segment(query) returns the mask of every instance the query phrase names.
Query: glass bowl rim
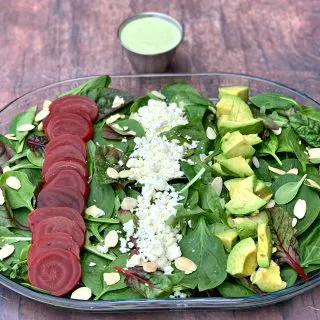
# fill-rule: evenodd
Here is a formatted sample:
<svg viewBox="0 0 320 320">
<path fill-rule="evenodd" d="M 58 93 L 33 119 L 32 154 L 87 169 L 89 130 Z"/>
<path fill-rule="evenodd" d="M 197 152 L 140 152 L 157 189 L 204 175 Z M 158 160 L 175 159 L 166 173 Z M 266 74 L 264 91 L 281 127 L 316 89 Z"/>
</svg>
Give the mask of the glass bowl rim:
<svg viewBox="0 0 320 320">
<path fill-rule="evenodd" d="M 0 274 L 0 284 L 13 291 L 21 295 L 30 299 L 50 305 L 67 309 L 98 312 L 119 312 L 123 311 L 164 310 L 211 309 L 223 309 L 228 310 L 243 309 L 247 309 L 265 306 L 287 300 L 315 287 L 320 284 L 320 273 L 318 272 L 312 276 L 308 281 L 276 292 L 260 295 L 236 298 L 215 297 L 201 298 L 165 299 L 138 299 L 120 300 L 88 301 L 74 300 L 67 298 L 51 296 L 51 295 L 40 293 L 21 285 Z M 300 90 L 292 88 L 281 83 L 263 78 L 242 73 L 222 72 L 204 72 L 200 73 L 171 73 L 149 74 L 111 74 L 110 78 L 130 78 L 135 79 L 146 78 L 195 77 L 218 76 L 242 78 L 261 82 L 284 89 L 312 102 L 316 107 L 320 108 L 320 103 L 315 100 Z M 77 81 L 82 81 L 91 79 L 101 75 L 82 76 L 48 84 L 32 90 L 12 100 L 1 109 L 0 113 L 7 109 L 13 104 L 23 98 L 25 98 L 38 92 L 60 85 Z"/>
</svg>

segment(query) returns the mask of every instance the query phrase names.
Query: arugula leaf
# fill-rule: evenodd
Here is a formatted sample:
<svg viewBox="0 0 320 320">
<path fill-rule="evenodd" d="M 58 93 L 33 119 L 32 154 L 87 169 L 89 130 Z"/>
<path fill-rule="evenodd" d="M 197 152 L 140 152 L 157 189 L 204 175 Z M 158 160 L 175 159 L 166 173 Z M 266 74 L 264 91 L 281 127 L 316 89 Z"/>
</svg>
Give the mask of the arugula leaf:
<svg viewBox="0 0 320 320">
<path fill-rule="evenodd" d="M 320 147 L 320 122 L 308 117 L 300 112 L 297 112 L 289 117 L 291 126 L 301 139 L 305 141 L 309 145 L 316 148 Z"/>
<path fill-rule="evenodd" d="M 293 213 L 295 204 L 298 199 L 302 199 L 306 201 L 307 205 L 307 210 L 304 218 L 298 220 L 296 227 L 297 235 L 299 235 L 305 232 L 315 220 L 318 216 L 320 211 L 320 199 L 317 191 L 305 185 L 302 185 L 299 191 L 293 200 L 290 202 L 280 206 L 284 209 L 293 217 Z M 293 182 L 298 183 L 301 178 L 301 175 L 296 175 L 288 174 L 278 178 L 271 186 L 274 193 L 276 193 L 279 188 L 283 185 L 289 182 Z"/>
<path fill-rule="evenodd" d="M 195 229 L 189 229 L 189 231 L 186 235 L 180 242 L 181 251 L 183 256 L 192 260 L 197 266 L 197 270 L 191 274 L 185 275 L 180 284 L 189 288 L 193 288 L 197 287 L 201 291 L 214 288 L 221 284 L 225 279 L 227 275 L 226 270 L 226 263 L 227 259 L 222 242 L 215 236 L 211 234 L 205 222 L 204 218 L 200 218 Z"/>
<path fill-rule="evenodd" d="M 295 100 L 291 98 L 278 93 L 272 92 L 268 92 L 260 94 L 250 97 L 250 101 L 256 106 L 260 108 L 266 109 L 288 109 L 294 106 L 299 106 L 299 105 Z"/>
<path fill-rule="evenodd" d="M 294 230 L 292 227 L 292 220 L 289 215 L 288 212 L 283 209 L 278 207 L 273 208 L 268 210 L 269 215 L 270 219 L 270 225 L 274 241 L 277 248 L 277 252 L 273 255 L 278 259 L 280 263 L 286 263 L 296 270 L 300 277 L 307 281 L 308 277 L 303 270 L 299 262 L 298 250 L 298 246 Z"/>
<path fill-rule="evenodd" d="M 276 161 L 277 161 L 279 165 L 282 165 L 282 163 L 278 156 L 276 154 L 277 148 L 278 150 L 278 145 L 279 145 L 277 136 L 273 134 L 270 134 L 269 138 L 264 142 L 258 150 L 258 153 L 261 155 L 265 154 L 273 156 Z"/>
<path fill-rule="evenodd" d="M 95 89 L 96 90 L 102 89 L 108 87 L 111 82 L 111 77 L 107 75 L 103 75 L 89 80 L 78 86 L 74 88 L 59 95 L 59 97 L 61 97 L 71 95 L 78 95 L 87 96 L 89 92 L 90 91 Z"/>
<path fill-rule="evenodd" d="M 309 265 L 320 264 L 320 225 L 317 221 L 313 223 L 313 224 L 308 230 L 308 232 L 306 232 L 302 235 L 299 237 L 300 249 L 300 255 L 301 265 L 304 267 L 308 267 Z"/>
<path fill-rule="evenodd" d="M 31 202 L 34 196 L 35 186 L 29 181 L 28 177 L 25 173 L 21 172 L 14 171 L 10 171 L 5 173 L 0 176 L 0 184 L 5 190 L 7 198 L 8 203 L 11 209 L 16 209 L 21 207 L 25 207 L 32 211 L 33 209 Z M 18 191 L 10 188 L 6 185 L 6 179 L 11 176 L 13 176 L 19 179 L 21 183 L 21 187 Z"/>
</svg>

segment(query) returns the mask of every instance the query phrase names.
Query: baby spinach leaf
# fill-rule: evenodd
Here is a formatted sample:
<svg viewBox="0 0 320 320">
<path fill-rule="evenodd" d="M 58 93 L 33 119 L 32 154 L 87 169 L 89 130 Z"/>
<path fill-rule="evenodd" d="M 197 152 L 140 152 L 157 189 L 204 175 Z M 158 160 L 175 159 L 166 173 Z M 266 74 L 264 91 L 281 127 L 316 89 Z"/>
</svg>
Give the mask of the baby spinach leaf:
<svg viewBox="0 0 320 320">
<path fill-rule="evenodd" d="M 145 132 L 143 128 L 139 122 L 133 119 L 123 119 L 125 120 L 121 120 L 117 121 L 117 124 L 126 129 L 124 132 L 132 131 L 136 132 L 136 137 L 141 137 L 145 135 Z"/>
<path fill-rule="evenodd" d="M 307 175 L 306 174 L 297 182 L 289 182 L 283 185 L 276 191 L 275 196 L 274 198 L 276 203 L 280 205 L 289 203 L 291 201 L 295 198 Z"/>
<path fill-rule="evenodd" d="M 301 106 L 299 109 L 300 113 L 315 121 L 320 122 L 320 112 L 317 108 L 310 106 Z"/>
<path fill-rule="evenodd" d="M 5 189 L 4 188 L 0 190 L 2 190 L 5 201 L 3 205 L 0 205 L 0 226 L 5 227 L 11 227 L 15 226 L 14 222 L 13 221 L 13 214 L 11 209 L 7 204 L 7 198 Z"/>
<path fill-rule="evenodd" d="M 107 75 L 103 75 L 89 80 L 78 86 L 74 88 L 59 95 L 59 97 L 61 97 L 71 95 L 80 95 L 85 96 L 87 95 L 89 91 L 96 89 L 102 89 L 108 87 L 108 86 L 111 82 L 111 78 Z"/>
<path fill-rule="evenodd" d="M 114 291 L 112 291 L 108 292 L 101 297 L 101 300 L 114 300 L 133 299 L 142 299 L 143 297 L 141 294 L 136 291 L 132 290 L 130 287 L 126 287 L 126 288 Z"/>
<path fill-rule="evenodd" d="M 269 115 L 272 120 L 280 127 L 286 127 L 289 121 L 286 117 L 281 116 L 275 111 L 274 111 L 270 114 L 272 115 Z"/>
<path fill-rule="evenodd" d="M 320 199 L 317 191 L 305 185 L 302 185 L 299 191 L 294 199 L 290 202 L 280 206 L 284 209 L 289 213 L 289 215 L 293 217 L 293 212 L 295 203 L 299 199 L 305 200 L 307 204 L 307 210 L 305 215 L 303 219 L 299 219 L 296 226 L 296 230 L 297 236 L 305 232 L 315 220 L 317 218 L 320 211 Z M 288 174 L 278 178 L 272 185 L 272 189 L 274 193 L 283 185 L 289 182 L 293 182 L 297 183 L 301 179 L 301 175 L 296 175 Z"/>
<path fill-rule="evenodd" d="M 182 251 L 182 255 L 192 260 L 197 266 L 197 270 L 189 275 L 185 275 L 180 284 L 189 288 L 193 288 L 197 287 L 201 291 L 214 288 L 221 284 L 225 279 L 227 275 L 226 270 L 226 263 L 227 259 L 222 242 L 215 236 L 211 234 L 205 222 L 204 218 L 200 218 L 195 229 L 189 229 L 189 231 L 186 235 L 180 242 L 180 246 Z"/>
<path fill-rule="evenodd" d="M 278 150 L 278 145 L 279 145 L 277 136 L 273 134 L 270 134 L 269 138 L 264 142 L 258 150 L 258 153 L 261 155 L 265 154 L 273 156 L 276 161 L 277 161 L 279 165 L 282 165 L 282 163 L 278 156 L 276 154 L 277 148 Z"/>
<path fill-rule="evenodd" d="M 132 135 L 128 135 L 126 131 L 121 131 L 113 129 L 114 128 L 109 125 L 105 125 L 103 128 L 103 136 L 105 139 L 116 140 L 121 140 L 125 138 L 128 139 L 132 139 L 135 137 Z"/>
<path fill-rule="evenodd" d="M 37 167 L 42 168 L 44 160 L 44 158 L 42 154 L 37 154 L 34 152 L 30 150 L 27 150 L 26 157 L 27 155 L 27 159 L 31 162 L 30 163 Z"/>
<path fill-rule="evenodd" d="M 265 113 L 260 112 L 260 110 L 252 107 L 250 108 L 255 119 L 261 119 L 265 128 L 272 130 L 278 130 L 280 127 L 270 116 L 265 114 Z"/>
<path fill-rule="evenodd" d="M 87 161 L 87 165 L 89 177 L 89 183 L 90 183 L 93 177 L 94 169 L 94 162 L 96 147 L 95 143 L 91 140 L 87 142 L 86 147 Z"/>
<path fill-rule="evenodd" d="M 16 209 L 21 207 L 25 207 L 30 210 L 34 210 L 31 204 L 31 201 L 34 195 L 35 187 L 29 180 L 26 174 L 22 172 L 10 171 L 3 174 L 0 178 L 0 185 L 5 189 L 7 200 L 9 205 L 12 209 Z M 21 183 L 21 187 L 18 191 L 11 188 L 6 185 L 6 179 L 11 176 L 15 177 L 19 179 Z"/>
<path fill-rule="evenodd" d="M 298 244 L 295 236 L 295 232 L 292 226 L 292 220 L 287 211 L 283 209 L 278 207 L 273 208 L 268 210 L 269 215 L 270 219 L 270 226 L 272 231 L 273 239 L 277 248 L 277 251 L 274 255 L 280 263 L 286 263 L 296 270 L 299 275 L 306 281 L 308 277 L 303 270 L 299 262 L 298 248 Z"/>
<path fill-rule="evenodd" d="M 261 109 L 262 108 L 266 110 L 269 109 L 288 109 L 294 106 L 299 106 L 299 104 L 293 99 L 284 95 L 278 93 L 272 92 L 266 92 L 261 94 L 260 94 L 250 97 L 250 100 L 253 104 Z"/>
<path fill-rule="evenodd" d="M 299 237 L 300 249 L 300 256 L 301 264 L 303 267 L 307 267 L 310 265 L 316 264 L 320 264 L 320 223 L 316 221 L 312 225 L 308 230 L 308 232 L 306 232 L 302 235 Z"/>
<path fill-rule="evenodd" d="M 175 95 L 179 92 L 187 92 L 195 94 L 199 94 L 197 90 L 190 85 L 190 84 L 182 82 L 178 82 L 174 83 L 171 83 L 164 86 L 160 91 L 163 95 L 165 95 L 168 100 L 170 101 L 174 95 Z"/>
<path fill-rule="evenodd" d="M 252 296 L 257 294 L 256 292 L 244 286 L 239 283 L 230 281 L 229 280 L 225 280 L 222 284 L 217 287 L 217 289 L 222 296 L 225 297 L 239 297 Z"/>
<path fill-rule="evenodd" d="M 130 113 L 132 113 L 137 112 L 140 107 L 147 106 L 150 99 L 150 97 L 148 96 L 142 96 L 137 98 L 136 98 L 130 107 Z"/>
<path fill-rule="evenodd" d="M 7 244 L 13 244 L 19 242 L 26 242 L 31 241 L 31 234 L 29 231 L 25 231 L 15 228 L 11 228 L 11 230 L 5 227 L 1 226 L 0 227 L 0 246 L 2 247 Z"/>
<path fill-rule="evenodd" d="M 0 135 L 0 158 L 2 154 L 3 156 L 4 150 L 9 154 L 11 152 L 9 152 L 10 150 L 16 152 L 19 146 L 19 143 L 16 141 L 7 139 L 6 137 L 1 134 Z M 1 159 L 0 161 L 0 166 L 1 164 Z"/>
<path fill-rule="evenodd" d="M 303 140 L 309 145 L 316 148 L 320 147 L 320 122 L 308 117 L 300 112 L 297 112 L 289 117 L 291 126 L 301 139 Z"/>
<path fill-rule="evenodd" d="M 285 266 L 282 266 L 280 271 L 282 280 L 286 282 L 287 284 L 286 288 L 293 286 L 296 282 L 298 275 L 296 271 L 296 270 L 291 267 L 287 265 L 283 265 Z"/>
</svg>

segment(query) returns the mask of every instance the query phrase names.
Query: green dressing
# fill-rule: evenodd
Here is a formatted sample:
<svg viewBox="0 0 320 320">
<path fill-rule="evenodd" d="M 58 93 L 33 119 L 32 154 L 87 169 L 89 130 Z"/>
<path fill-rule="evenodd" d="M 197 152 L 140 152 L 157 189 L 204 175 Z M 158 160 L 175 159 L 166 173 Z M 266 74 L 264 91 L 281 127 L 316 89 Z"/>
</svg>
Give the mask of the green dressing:
<svg viewBox="0 0 320 320">
<path fill-rule="evenodd" d="M 143 17 L 134 20 L 125 25 L 120 34 L 120 39 L 126 48 L 136 53 L 149 55 L 162 53 L 168 51 L 176 46 L 180 42 L 182 35 L 178 27 L 171 22 L 162 18 L 154 17 Z"/>
</svg>

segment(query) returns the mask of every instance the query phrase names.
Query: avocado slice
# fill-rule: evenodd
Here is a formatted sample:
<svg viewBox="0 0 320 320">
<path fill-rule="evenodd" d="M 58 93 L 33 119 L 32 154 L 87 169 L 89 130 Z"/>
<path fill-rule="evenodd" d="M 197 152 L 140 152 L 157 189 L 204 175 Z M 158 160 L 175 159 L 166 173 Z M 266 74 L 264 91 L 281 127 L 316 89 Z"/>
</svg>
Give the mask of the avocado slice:
<svg viewBox="0 0 320 320">
<path fill-rule="evenodd" d="M 232 247 L 236 244 L 238 236 L 238 235 L 237 231 L 233 229 L 230 229 L 214 234 L 222 241 L 226 251 L 229 252 L 231 251 Z"/>
<path fill-rule="evenodd" d="M 240 190 L 246 189 L 253 193 L 253 190 L 256 178 L 254 175 L 250 176 L 250 177 L 242 179 L 239 181 L 235 183 L 231 184 L 229 193 L 230 193 L 231 200 Z"/>
<path fill-rule="evenodd" d="M 243 177 L 254 175 L 253 171 L 247 162 L 245 158 L 244 158 L 240 156 L 236 157 L 220 161 L 221 167 L 225 168 L 231 172 L 234 176 Z"/>
<path fill-rule="evenodd" d="M 238 278 L 246 277 L 252 275 L 257 267 L 257 260 L 256 256 L 257 248 L 255 243 L 252 238 L 247 238 L 242 240 L 235 245 L 232 249 L 228 257 L 227 262 L 227 272 L 231 275 Z"/>
<path fill-rule="evenodd" d="M 237 217 L 233 219 L 229 220 L 230 227 L 235 228 L 237 231 L 240 238 L 240 239 L 244 239 L 249 237 L 253 238 L 257 236 L 257 230 L 259 223 L 268 223 L 268 216 L 266 212 L 262 211 L 255 216 L 241 217 Z"/>
<path fill-rule="evenodd" d="M 233 106 L 230 111 L 228 120 L 240 122 L 249 120 L 253 119 L 253 116 L 251 111 L 248 105 L 242 100 L 238 97 L 234 96 Z"/>
<path fill-rule="evenodd" d="M 220 100 L 224 95 L 232 95 L 237 96 L 243 100 L 243 101 L 248 102 L 249 88 L 248 86 L 229 86 L 227 87 L 222 87 L 218 88 L 218 96 Z"/>
<path fill-rule="evenodd" d="M 216 114 L 218 118 L 224 115 L 228 117 L 230 113 L 234 103 L 234 97 L 231 95 L 226 95 L 223 97 L 219 97 L 219 99 L 220 99 L 216 105 Z"/>
<path fill-rule="evenodd" d="M 226 158 L 231 158 L 239 156 L 242 156 L 246 158 L 251 157 L 255 154 L 255 149 L 246 141 L 244 137 L 239 131 L 235 131 L 224 136 L 221 141 L 221 149 L 223 153 Z"/>
<path fill-rule="evenodd" d="M 246 142 L 252 146 L 258 144 L 262 142 L 262 139 L 256 134 L 247 134 L 249 135 L 244 135 L 244 140 L 245 138 Z"/>
<path fill-rule="evenodd" d="M 263 129 L 263 125 L 262 120 L 258 119 L 252 119 L 240 122 L 234 121 L 229 120 L 228 116 L 223 115 L 219 118 L 218 119 L 217 124 L 219 132 L 222 136 L 229 132 L 238 131 L 245 135 L 252 134 L 260 133 Z"/>
<path fill-rule="evenodd" d="M 232 186 L 238 182 L 242 181 L 244 179 L 242 178 L 236 178 L 232 179 L 229 180 L 225 181 L 224 180 L 224 184 L 228 191 L 230 192 Z"/>
<path fill-rule="evenodd" d="M 263 182 L 261 180 L 257 180 L 256 184 L 254 188 L 254 193 L 258 196 L 263 199 L 267 202 L 272 198 L 273 194 L 272 189 L 269 187 Z"/>
<path fill-rule="evenodd" d="M 238 191 L 234 197 L 225 205 L 225 207 L 231 214 L 236 215 L 246 215 L 255 211 L 258 210 L 265 205 L 266 205 L 266 201 L 260 198 L 253 193 L 246 189 L 243 189 Z"/>
<path fill-rule="evenodd" d="M 262 291 L 267 292 L 272 292 L 280 290 L 286 288 L 287 283 L 282 280 L 281 278 L 280 271 L 280 267 L 273 261 L 271 261 L 269 268 L 264 268 L 260 267 L 257 271 L 253 273 L 251 277 L 251 281 L 252 283 L 257 285 Z"/>
<path fill-rule="evenodd" d="M 217 162 L 212 165 L 213 172 L 218 176 L 232 176 L 233 174 L 225 168 L 224 168 L 220 165 L 221 164 Z"/>
<path fill-rule="evenodd" d="M 259 266 L 264 268 L 268 268 L 270 265 L 271 258 L 272 252 L 272 238 L 270 228 L 267 223 L 261 223 L 259 224 L 258 225 L 257 232 L 258 236 L 257 255 L 257 261 Z"/>
</svg>

